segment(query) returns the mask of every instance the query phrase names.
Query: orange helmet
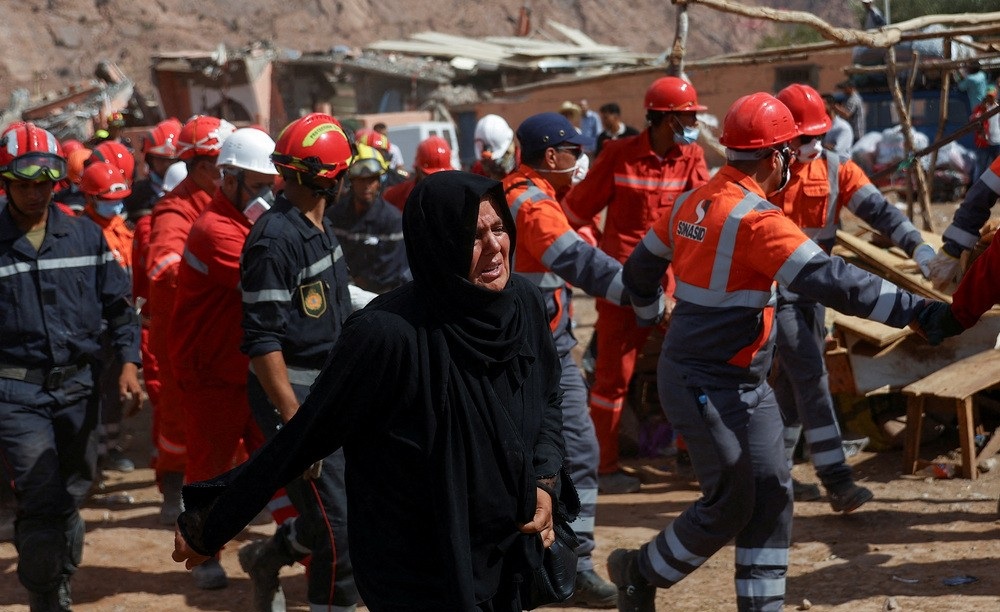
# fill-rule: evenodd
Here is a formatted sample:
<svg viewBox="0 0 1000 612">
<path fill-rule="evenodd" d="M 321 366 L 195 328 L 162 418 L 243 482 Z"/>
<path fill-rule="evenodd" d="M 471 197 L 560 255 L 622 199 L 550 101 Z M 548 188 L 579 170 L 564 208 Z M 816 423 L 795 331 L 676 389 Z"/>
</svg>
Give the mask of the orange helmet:
<svg viewBox="0 0 1000 612">
<path fill-rule="evenodd" d="M 98 162 L 103 161 L 111 164 L 119 169 L 127 182 L 131 184 L 134 175 L 135 161 L 134 157 L 130 150 L 121 143 L 114 141 L 104 141 L 95 147 L 92 154 L 93 161 Z"/>
<path fill-rule="evenodd" d="M 91 164 L 84 169 L 80 184 L 80 189 L 83 193 L 105 200 L 120 200 L 127 197 L 132 193 L 129 185 L 124 179 L 120 170 L 113 164 L 106 162 L 96 162 Z"/>
<path fill-rule="evenodd" d="M 338 178 L 347 168 L 352 157 L 351 145 L 339 122 L 332 116 L 321 113 L 310 113 L 292 122 L 283 129 L 277 140 L 274 153 L 270 156 L 275 166 L 316 177 L 334 179 Z"/>
<path fill-rule="evenodd" d="M 182 126 L 175 141 L 180 160 L 189 160 L 199 156 L 207 156 L 214 157 L 218 155 L 224 141 L 235 130 L 235 126 L 225 120 L 205 115 L 195 115 Z"/>
<path fill-rule="evenodd" d="M 832 120 L 826 111 L 826 107 L 821 95 L 812 87 L 802 84 L 792 84 L 780 91 L 776 96 L 791 112 L 802 135 L 815 136 L 827 133 L 832 126 Z"/>
<path fill-rule="evenodd" d="M 61 142 L 62 147 L 64 155 L 68 158 L 72 152 L 80 149 L 84 149 L 86 147 L 79 140 L 73 139 L 66 139 Z"/>
<path fill-rule="evenodd" d="M 365 132 L 362 139 L 356 141 L 377 149 L 384 150 L 388 150 L 391 145 L 387 136 L 373 130 Z"/>
<path fill-rule="evenodd" d="M 696 91 L 690 83 L 677 77 L 668 76 L 659 78 L 650 85 L 646 92 L 644 102 L 644 108 L 648 110 L 670 112 L 691 112 L 708 110 L 698 103 Z"/>
<path fill-rule="evenodd" d="M 724 119 L 722 134 L 718 141 L 727 148 L 748 150 L 765 148 L 789 141 L 800 134 L 791 112 L 782 102 L 773 96 L 764 92 L 758 92 L 738 98 L 729 109 Z"/>
<path fill-rule="evenodd" d="M 142 137 L 142 151 L 144 155 L 151 155 L 167 159 L 174 159 L 178 158 L 177 139 L 182 127 L 181 122 L 173 117 L 159 123 Z"/>
<path fill-rule="evenodd" d="M 92 156 L 92 151 L 86 148 L 82 148 L 70 152 L 67 156 L 67 177 L 71 183 L 79 184 L 87 161 Z"/>
<path fill-rule="evenodd" d="M 16 122 L 8 127 L 0 140 L 0 174 L 8 179 L 35 181 L 57 181 L 66 178 L 67 172 L 66 162 L 59 142 L 51 133 L 29 122 Z"/>
<path fill-rule="evenodd" d="M 452 170 L 452 152 L 448 143 L 444 138 L 435 135 L 427 138 L 418 145 L 415 155 L 415 160 L 414 167 L 425 174 L 430 174 L 444 170 Z"/>
</svg>

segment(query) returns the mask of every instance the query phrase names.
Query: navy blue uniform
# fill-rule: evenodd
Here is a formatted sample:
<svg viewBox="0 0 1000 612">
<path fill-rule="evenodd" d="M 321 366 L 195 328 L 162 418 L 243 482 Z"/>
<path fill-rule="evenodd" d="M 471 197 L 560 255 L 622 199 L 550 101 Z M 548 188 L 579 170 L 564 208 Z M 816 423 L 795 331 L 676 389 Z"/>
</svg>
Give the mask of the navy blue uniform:
<svg viewBox="0 0 1000 612">
<path fill-rule="evenodd" d="M 322 232 L 283 196 L 279 196 L 274 206 L 254 224 L 244 246 L 241 261 L 244 340 L 241 349 L 252 358 L 281 350 L 287 367 L 289 380 L 299 403 L 303 401 L 343 328 L 343 324 L 352 309 L 348 288 L 348 271 L 342 250 L 328 218 L 324 217 Z M 285 486 L 288 495 L 299 516 L 281 526 L 276 537 L 285 538 L 299 555 L 311 554 L 308 594 L 311 607 L 333 606 L 333 610 L 350 609 L 358 600 L 347 540 L 347 512 L 343 451 L 339 450 L 323 460 L 321 475 L 315 479 L 298 478 Z M 282 425 L 277 409 L 270 401 L 252 366 L 248 381 L 248 394 L 251 410 L 265 436 L 270 440 Z"/>
<path fill-rule="evenodd" d="M 50 203 L 44 238 L 38 251 L 15 224 L 7 207 L 0 208 L 0 453 L 13 482 L 18 505 L 16 544 L 20 554 L 18 574 L 26 589 L 39 594 L 54 591 L 76 571 L 82 553 L 84 526 L 77 510 L 92 484 L 96 466 L 96 439 L 94 433 L 98 418 L 94 390 L 94 360 L 99 351 L 102 323 L 107 325 L 112 344 L 120 362 L 139 363 L 140 322 L 132 306 L 128 277 L 110 251 L 99 227 L 90 221 L 67 216 Z"/>
<path fill-rule="evenodd" d="M 342 246 L 351 277 L 357 286 L 368 291 L 381 294 L 412 280 L 403 240 L 401 212 L 379 196 L 363 215 L 358 216 L 349 195 L 325 212 L 333 226 L 335 235 Z"/>
</svg>

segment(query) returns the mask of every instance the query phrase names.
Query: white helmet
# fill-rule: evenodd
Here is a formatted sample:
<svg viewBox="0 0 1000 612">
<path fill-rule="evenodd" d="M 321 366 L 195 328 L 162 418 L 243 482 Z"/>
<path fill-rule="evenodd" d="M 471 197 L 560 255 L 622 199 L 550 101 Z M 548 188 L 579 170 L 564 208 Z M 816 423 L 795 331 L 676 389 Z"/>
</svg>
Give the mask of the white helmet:
<svg viewBox="0 0 1000 612">
<path fill-rule="evenodd" d="M 514 132 L 503 118 L 494 114 L 489 114 L 482 117 L 477 123 L 474 135 L 474 142 L 476 157 L 482 159 L 484 150 L 489 150 L 494 158 L 498 158 L 506 153 L 512 144 L 514 137 Z"/>
<path fill-rule="evenodd" d="M 277 175 L 278 171 L 270 160 L 275 148 L 275 142 L 264 132 L 258 129 L 248 127 L 238 129 L 228 136 L 223 143 L 216 162 L 217 167 L 231 167 L 256 172 L 263 174 Z"/>
<path fill-rule="evenodd" d="M 187 167 L 185 161 L 177 161 L 170 165 L 164 176 L 162 187 L 165 193 L 174 189 L 179 183 L 183 181 L 187 174 Z"/>
</svg>

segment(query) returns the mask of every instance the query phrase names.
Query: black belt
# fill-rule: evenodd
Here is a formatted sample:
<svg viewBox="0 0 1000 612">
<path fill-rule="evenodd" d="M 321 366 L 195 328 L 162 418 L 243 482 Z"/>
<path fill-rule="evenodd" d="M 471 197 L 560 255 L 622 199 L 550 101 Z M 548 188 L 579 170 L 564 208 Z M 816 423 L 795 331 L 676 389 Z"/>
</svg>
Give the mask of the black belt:
<svg viewBox="0 0 1000 612">
<path fill-rule="evenodd" d="M 47 390 L 53 390 L 61 388 L 65 382 L 89 366 L 85 361 L 81 363 L 55 367 L 48 369 L 32 369 L 4 364 L 0 364 L 0 378 L 22 381 L 41 386 Z"/>
</svg>

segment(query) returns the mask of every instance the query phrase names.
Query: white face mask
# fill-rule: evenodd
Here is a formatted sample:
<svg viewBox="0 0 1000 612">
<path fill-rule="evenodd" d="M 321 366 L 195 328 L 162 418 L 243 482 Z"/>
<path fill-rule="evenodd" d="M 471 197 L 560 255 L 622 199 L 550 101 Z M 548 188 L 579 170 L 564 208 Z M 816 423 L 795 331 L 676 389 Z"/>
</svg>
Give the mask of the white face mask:
<svg viewBox="0 0 1000 612">
<path fill-rule="evenodd" d="M 574 186 L 581 182 L 586 176 L 589 170 L 589 167 L 583 167 L 578 161 L 576 165 L 576 170 L 572 176 L 571 180 L 571 184 Z"/>
<path fill-rule="evenodd" d="M 796 150 L 796 159 L 801 163 L 808 163 L 818 158 L 822 151 L 822 143 L 820 138 L 815 138 L 815 139 L 797 147 Z"/>
<path fill-rule="evenodd" d="M 261 193 L 247 203 L 243 210 L 244 214 L 251 224 L 255 223 L 257 219 L 270 209 L 274 202 L 273 191 L 269 188 L 261 191 Z"/>
</svg>

